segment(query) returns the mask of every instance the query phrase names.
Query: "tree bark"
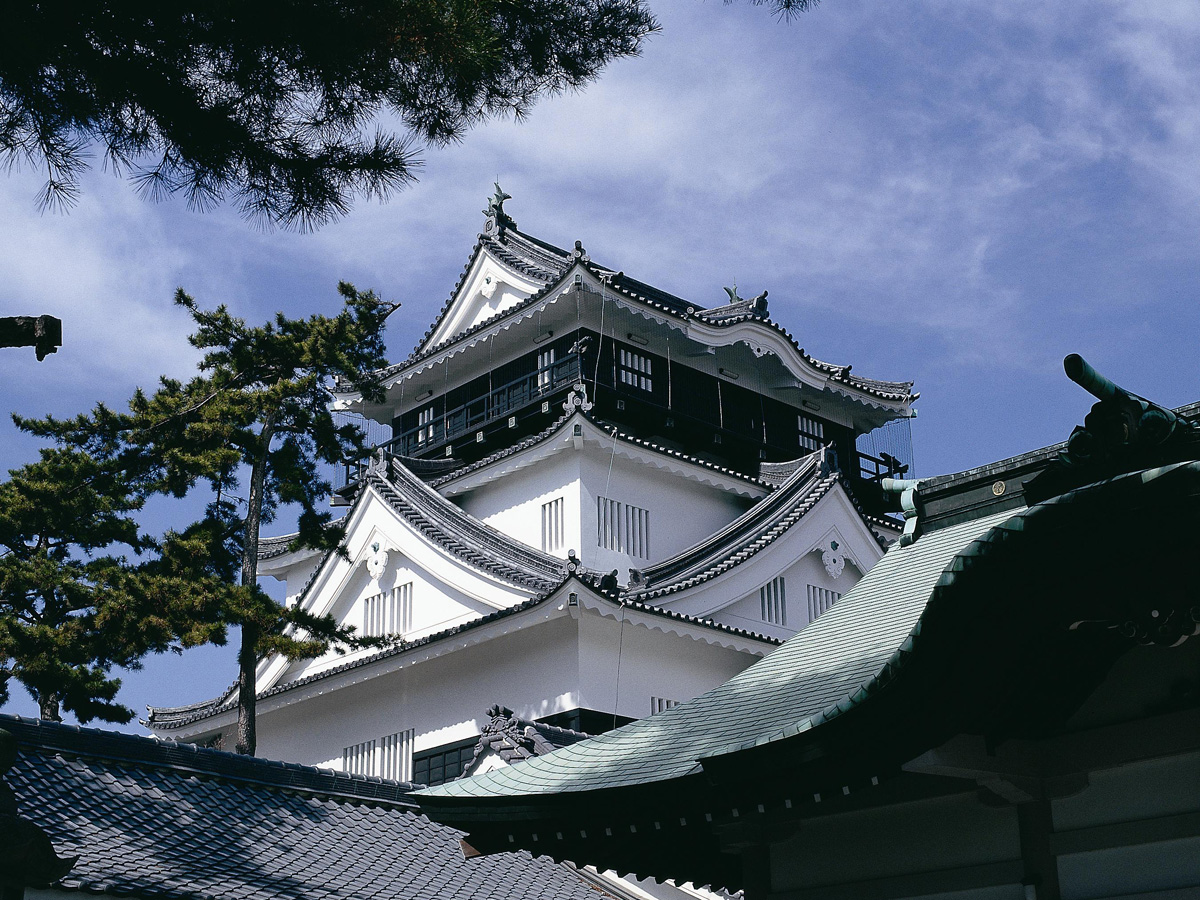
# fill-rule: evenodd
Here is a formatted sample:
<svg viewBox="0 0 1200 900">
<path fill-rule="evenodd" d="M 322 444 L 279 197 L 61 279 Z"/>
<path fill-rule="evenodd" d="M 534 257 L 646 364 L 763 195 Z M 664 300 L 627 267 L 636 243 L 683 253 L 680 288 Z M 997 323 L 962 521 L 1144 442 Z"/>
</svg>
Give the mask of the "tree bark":
<svg viewBox="0 0 1200 900">
<path fill-rule="evenodd" d="M 256 749 L 256 671 L 260 636 L 258 626 L 246 620 L 242 625 L 239 654 L 238 701 L 238 732 L 235 750 L 238 754 L 254 756 Z M 257 583 L 257 564 L 263 493 L 270 444 L 274 430 L 273 417 L 268 417 L 260 434 L 260 448 L 252 469 L 249 490 L 242 558 L 241 585 L 253 589 Z"/>
</svg>

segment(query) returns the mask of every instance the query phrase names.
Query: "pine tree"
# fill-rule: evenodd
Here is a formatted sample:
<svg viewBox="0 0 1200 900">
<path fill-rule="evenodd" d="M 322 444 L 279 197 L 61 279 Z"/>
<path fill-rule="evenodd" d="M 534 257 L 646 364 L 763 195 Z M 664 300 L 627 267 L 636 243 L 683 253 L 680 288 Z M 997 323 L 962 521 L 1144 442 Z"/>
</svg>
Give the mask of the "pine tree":
<svg viewBox="0 0 1200 900">
<path fill-rule="evenodd" d="M 333 486 L 319 475 L 319 464 L 345 464 L 369 453 L 362 430 L 350 424 L 338 424 L 329 409 L 333 379 L 341 379 L 368 398 L 381 398 L 382 389 L 372 373 L 386 364 L 382 334 L 385 318 L 396 308 L 342 283 L 343 310 L 337 316 L 288 319 L 281 314 L 264 326 L 250 327 L 222 306 L 207 312 L 181 290 L 175 300 L 189 311 L 197 328 L 189 341 L 204 352 L 199 375 L 186 383 L 164 379 L 152 397 L 138 393 L 130 404 L 134 422 L 127 437 L 144 470 L 153 472 L 161 490 L 180 496 L 205 483 L 213 493 L 204 522 L 209 533 L 223 535 L 229 565 L 240 571 L 240 584 L 226 592 L 223 623 L 240 626 L 237 752 L 251 754 L 255 752 L 255 667 L 260 657 L 275 652 L 292 659 L 319 656 L 332 647 L 381 645 L 387 639 L 362 637 L 328 617 L 316 617 L 295 606 L 280 606 L 257 585 L 259 529 L 273 518 L 281 503 L 300 506 L 298 545 L 336 551 L 345 534 L 325 507 Z M 245 487 L 244 503 L 233 499 Z"/>
<path fill-rule="evenodd" d="M 58 721 L 64 708 L 84 723 L 93 719 L 124 723 L 133 718 L 133 711 L 114 701 L 121 681 L 110 674 L 112 667 L 138 668 L 144 655 L 192 645 L 221 637 L 210 625 L 223 582 L 211 568 L 208 542 L 201 528 L 156 541 L 141 531 L 134 517 L 146 496 L 138 479 L 130 476 L 121 457 L 119 435 L 131 420 L 99 407 L 94 415 L 68 421 L 15 419 L 20 428 L 46 437 L 73 436 L 41 451 L 39 461 L 10 472 L 10 478 L 0 485 L 0 706 L 8 699 L 11 679 L 23 685 L 35 697 L 42 718 Z"/>
<path fill-rule="evenodd" d="M 69 206 L 92 148 L 99 145 L 106 166 L 129 173 L 141 192 L 154 198 L 180 193 L 195 207 L 204 208 L 233 193 L 247 217 L 305 228 L 345 213 L 354 195 L 383 196 L 415 179 L 414 140 L 441 143 L 457 140 L 473 125 L 496 114 L 523 115 L 538 97 L 587 84 L 609 61 L 634 54 L 657 25 L 641 0 L 259 0 L 253 3 L 154 3 L 143 0 L 94 0 L 60 3 L 16 0 L 6 4 L 0 36 L 0 158 L 33 164 L 48 171 L 42 201 Z M 385 113 L 394 125 L 375 131 Z"/>
</svg>

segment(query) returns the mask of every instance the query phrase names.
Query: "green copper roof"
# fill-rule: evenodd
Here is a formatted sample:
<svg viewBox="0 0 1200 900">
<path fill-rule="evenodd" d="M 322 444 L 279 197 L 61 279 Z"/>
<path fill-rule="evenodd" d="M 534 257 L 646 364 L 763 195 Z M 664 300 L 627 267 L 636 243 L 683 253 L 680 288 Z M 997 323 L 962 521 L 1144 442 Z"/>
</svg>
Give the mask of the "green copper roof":
<svg viewBox="0 0 1200 900">
<path fill-rule="evenodd" d="M 428 797 L 495 798 L 596 790 L 675 779 L 699 771 L 702 759 L 799 734 L 847 706 L 863 686 L 880 673 L 910 637 L 942 573 L 971 542 L 1013 515 L 1008 511 L 929 533 L 908 547 L 895 547 L 844 597 L 826 613 L 763 660 L 708 693 L 662 713 L 548 755 L 421 792 Z"/>
</svg>

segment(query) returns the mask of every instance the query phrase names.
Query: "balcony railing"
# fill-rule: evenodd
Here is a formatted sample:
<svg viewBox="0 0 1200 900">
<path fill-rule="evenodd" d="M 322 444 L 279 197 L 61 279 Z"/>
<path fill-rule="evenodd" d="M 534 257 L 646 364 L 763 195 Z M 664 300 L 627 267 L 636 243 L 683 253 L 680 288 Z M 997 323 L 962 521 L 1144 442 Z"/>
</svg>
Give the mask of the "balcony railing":
<svg viewBox="0 0 1200 900">
<path fill-rule="evenodd" d="M 552 393 L 578 381 L 580 376 L 579 354 L 570 354 L 562 359 L 503 385 L 494 388 L 484 395 L 459 406 L 447 410 L 441 415 L 399 433 L 381 447 L 391 452 L 406 456 L 413 456 L 514 413 Z"/>
<path fill-rule="evenodd" d="M 885 452 L 878 457 L 865 453 L 860 450 L 857 454 L 859 461 L 860 476 L 863 480 L 877 482 L 887 477 L 899 477 L 907 473 L 909 466 L 893 456 Z"/>
</svg>

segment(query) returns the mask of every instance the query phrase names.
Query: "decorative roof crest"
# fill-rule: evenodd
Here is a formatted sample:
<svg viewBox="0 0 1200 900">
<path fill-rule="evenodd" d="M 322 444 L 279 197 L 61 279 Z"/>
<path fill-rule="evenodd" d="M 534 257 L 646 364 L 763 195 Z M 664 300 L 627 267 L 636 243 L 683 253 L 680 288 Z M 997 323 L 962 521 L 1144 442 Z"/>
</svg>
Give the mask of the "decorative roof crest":
<svg viewBox="0 0 1200 900">
<path fill-rule="evenodd" d="M 503 204 L 508 199 L 512 199 L 511 195 L 502 190 L 498 182 L 494 182 L 494 192 L 483 212 L 488 217 L 484 227 L 487 234 L 496 231 L 502 232 L 507 228 L 515 228 L 517 223 L 504 211 Z"/>
</svg>

